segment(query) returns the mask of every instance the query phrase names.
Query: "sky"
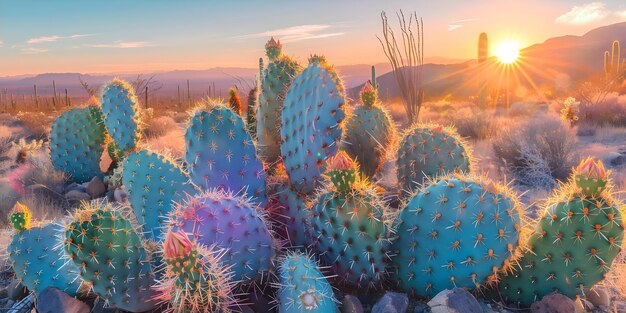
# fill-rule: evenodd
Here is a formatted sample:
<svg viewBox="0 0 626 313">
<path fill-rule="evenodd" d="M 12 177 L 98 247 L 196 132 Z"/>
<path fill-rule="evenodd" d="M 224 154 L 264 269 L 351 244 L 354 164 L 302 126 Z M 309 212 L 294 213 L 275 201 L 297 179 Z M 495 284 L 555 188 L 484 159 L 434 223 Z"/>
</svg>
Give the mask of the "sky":
<svg viewBox="0 0 626 313">
<path fill-rule="evenodd" d="M 260 56 L 264 55 L 264 43 L 273 35 L 283 41 L 283 51 L 303 62 L 311 53 L 322 53 L 334 65 L 367 64 L 387 62 L 376 36 L 381 34 L 380 11 L 386 11 L 392 24 L 396 26 L 395 12 L 402 10 L 407 14 L 415 11 L 424 21 L 424 39 L 426 61 L 449 62 L 476 58 L 479 32 L 487 32 L 491 48 L 503 41 L 516 41 L 522 47 L 542 42 L 551 37 L 566 35 L 581 35 L 596 27 L 626 21 L 626 0 L 591 1 L 557 0 L 416 0 L 409 1 L 391 0 L 327 0 L 305 1 L 286 0 L 174 1 L 148 0 L 120 1 L 86 1 L 82 0 L 46 1 L 1 0 L 0 5 L 0 76 L 57 72 L 104 73 L 129 73 L 221 67 L 256 67 Z"/>
</svg>

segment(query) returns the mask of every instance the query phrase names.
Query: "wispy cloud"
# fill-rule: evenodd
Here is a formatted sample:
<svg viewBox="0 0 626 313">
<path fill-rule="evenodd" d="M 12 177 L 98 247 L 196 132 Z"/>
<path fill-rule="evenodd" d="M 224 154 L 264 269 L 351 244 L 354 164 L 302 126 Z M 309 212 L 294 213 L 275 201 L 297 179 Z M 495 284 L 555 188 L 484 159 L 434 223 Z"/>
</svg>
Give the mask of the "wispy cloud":
<svg viewBox="0 0 626 313">
<path fill-rule="evenodd" d="M 615 12 L 615 14 L 616 16 L 623 19 L 626 19 L 626 10 L 622 11 Z"/>
<path fill-rule="evenodd" d="M 4 41 L 0 40 L 0 47 L 3 47 L 3 42 Z"/>
<path fill-rule="evenodd" d="M 73 39 L 84 37 L 92 36 L 92 34 L 74 34 L 76 35 L 63 36 L 55 35 L 38 37 L 29 39 L 25 42 L 28 44 L 33 44 L 44 43 L 55 42 L 60 40 Z"/>
<path fill-rule="evenodd" d="M 332 37 L 344 35 L 346 32 L 335 31 L 334 28 L 338 25 L 324 24 L 310 24 L 306 25 L 300 25 L 277 29 L 258 33 L 236 36 L 235 39 L 245 39 L 260 38 L 272 36 L 284 42 L 292 42 L 304 40 L 316 39 Z"/>
<path fill-rule="evenodd" d="M 600 20 L 610 15 L 610 11 L 606 9 L 606 4 L 602 2 L 593 2 L 572 7 L 569 11 L 556 18 L 557 23 L 577 25 L 581 25 Z"/>
<path fill-rule="evenodd" d="M 115 41 L 114 43 L 106 44 L 87 44 L 83 45 L 84 47 L 99 48 L 122 48 L 120 49 L 137 48 L 150 47 L 154 45 L 150 43 L 143 41 L 135 41 L 131 42 L 121 41 Z"/>
<path fill-rule="evenodd" d="M 464 19 L 456 21 L 450 22 L 450 24 L 448 24 L 448 31 L 452 31 L 460 28 L 464 26 L 464 24 L 470 23 L 478 20 L 474 18 L 470 18 L 472 19 Z"/>
<path fill-rule="evenodd" d="M 48 49 L 40 48 L 29 47 L 27 48 L 22 48 L 21 50 L 22 54 L 38 54 L 43 53 L 48 51 Z"/>
</svg>

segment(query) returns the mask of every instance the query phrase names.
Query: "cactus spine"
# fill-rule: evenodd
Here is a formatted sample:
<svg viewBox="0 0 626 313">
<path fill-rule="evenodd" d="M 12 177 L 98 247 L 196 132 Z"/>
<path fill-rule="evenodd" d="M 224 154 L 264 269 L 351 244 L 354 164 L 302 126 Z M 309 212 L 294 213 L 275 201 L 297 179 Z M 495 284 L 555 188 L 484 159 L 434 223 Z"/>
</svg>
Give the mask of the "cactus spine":
<svg viewBox="0 0 626 313">
<path fill-rule="evenodd" d="M 314 247 L 319 252 L 322 263 L 331 266 L 334 271 L 348 287 L 354 287 L 370 289 L 379 289 L 387 272 L 389 241 L 386 237 L 387 231 L 383 214 L 386 208 L 383 202 L 368 182 L 359 179 L 357 166 L 345 152 L 340 152 L 334 157 L 329 158 L 327 174 L 330 182 L 326 188 L 321 190 L 316 202 L 312 204 Z"/>
<path fill-rule="evenodd" d="M 314 261 L 307 255 L 300 252 L 289 252 L 282 261 L 279 271 L 280 279 L 280 288 L 278 292 L 279 313 L 299 313 L 303 312 L 316 313 L 333 313 L 338 312 L 332 288 Z"/>
<path fill-rule="evenodd" d="M 409 198 L 407 205 L 399 214 L 394 224 L 395 241 L 393 241 L 394 263 L 399 288 L 405 292 L 424 297 L 431 297 L 443 290 L 456 287 L 475 288 L 486 282 L 494 282 L 498 271 L 506 264 L 517 246 L 521 229 L 520 217 L 521 213 L 519 205 L 514 195 L 504 187 L 479 177 L 451 175 L 430 184 Z"/>
<path fill-rule="evenodd" d="M 567 184 L 561 186 L 553 198 L 548 200 L 546 209 L 528 243 L 521 251 L 523 255 L 512 269 L 512 273 L 505 277 L 500 284 L 500 290 L 504 299 L 527 306 L 556 290 L 560 293 L 571 298 L 582 296 L 595 284 L 604 279 L 614 259 L 620 252 L 624 236 L 624 222 L 619 209 L 621 204 L 616 202 L 607 188 L 609 173 L 605 171 L 601 161 L 596 162 L 591 159 L 586 159 L 578 166 Z"/>
</svg>

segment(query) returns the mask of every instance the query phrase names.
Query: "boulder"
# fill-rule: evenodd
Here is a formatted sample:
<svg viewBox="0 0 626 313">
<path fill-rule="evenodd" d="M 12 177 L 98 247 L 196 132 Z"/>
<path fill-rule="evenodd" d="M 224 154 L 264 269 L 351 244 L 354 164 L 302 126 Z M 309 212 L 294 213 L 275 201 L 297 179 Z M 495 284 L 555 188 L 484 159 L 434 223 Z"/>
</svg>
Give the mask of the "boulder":
<svg viewBox="0 0 626 313">
<path fill-rule="evenodd" d="M 118 188 L 116 188 L 114 192 L 114 197 L 115 201 L 119 203 L 123 203 L 128 201 L 128 196 L 124 188 L 122 187 Z"/>
<path fill-rule="evenodd" d="M 531 313 L 567 313 L 576 312 L 576 307 L 574 301 L 570 298 L 556 292 L 551 294 L 543 297 L 540 301 L 536 302 L 531 305 Z"/>
<path fill-rule="evenodd" d="M 91 181 L 87 183 L 86 189 L 86 193 L 93 199 L 101 198 L 101 197 L 105 196 L 106 191 L 106 187 L 102 180 L 99 177 L 95 176 L 97 177 L 93 177 Z"/>
<path fill-rule="evenodd" d="M 48 287 L 39 294 L 37 298 L 37 308 L 38 313 L 54 313 L 61 312 L 84 313 L 89 313 L 90 309 L 87 304 L 79 300 L 68 295 L 59 289 L 52 287 Z"/>
<path fill-rule="evenodd" d="M 608 162 L 609 164 L 613 166 L 620 166 L 626 164 L 626 155 L 616 152 L 612 152 L 607 156 Z"/>
<path fill-rule="evenodd" d="M 451 290 L 448 289 L 441 292 L 428 302 L 432 313 L 482 313 L 483 311 L 480 305 L 474 296 L 464 289 L 460 288 L 455 288 Z"/>
<path fill-rule="evenodd" d="M 342 301 L 341 313 L 363 313 L 364 311 L 361 303 L 359 299 L 356 297 L 352 295 L 345 295 Z"/>
<path fill-rule="evenodd" d="M 371 313 L 405 313 L 407 310 L 409 301 L 407 295 L 403 293 L 391 292 L 386 292 L 384 296 L 372 307 Z"/>
<path fill-rule="evenodd" d="M 77 190 L 72 190 L 67 193 L 66 192 L 65 198 L 69 201 L 78 202 L 83 200 L 88 202 L 91 198 L 92 197 L 88 194 Z"/>
</svg>

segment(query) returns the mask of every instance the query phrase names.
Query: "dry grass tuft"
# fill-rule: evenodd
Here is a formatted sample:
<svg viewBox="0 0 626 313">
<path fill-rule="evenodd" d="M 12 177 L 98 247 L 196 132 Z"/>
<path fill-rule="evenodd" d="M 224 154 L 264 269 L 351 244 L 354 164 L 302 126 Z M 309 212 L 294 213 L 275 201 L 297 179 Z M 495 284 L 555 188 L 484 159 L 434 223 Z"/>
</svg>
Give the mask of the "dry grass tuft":
<svg viewBox="0 0 626 313">
<path fill-rule="evenodd" d="M 24 126 L 26 128 L 32 133 L 35 138 L 40 139 L 47 138 L 51 128 L 52 123 L 57 115 L 40 112 L 18 112 L 17 117 Z"/>
<path fill-rule="evenodd" d="M 146 138 L 154 138 L 163 136 L 169 132 L 173 129 L 178 129 L 179 127 L 177 123 L 171 117 L 167 116 L 162 116 L 150 119 L 142 128 L 143 136 Z"/>
</svg>

